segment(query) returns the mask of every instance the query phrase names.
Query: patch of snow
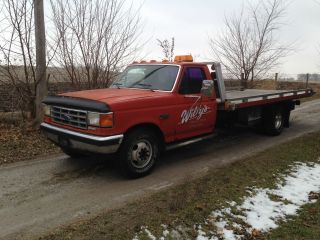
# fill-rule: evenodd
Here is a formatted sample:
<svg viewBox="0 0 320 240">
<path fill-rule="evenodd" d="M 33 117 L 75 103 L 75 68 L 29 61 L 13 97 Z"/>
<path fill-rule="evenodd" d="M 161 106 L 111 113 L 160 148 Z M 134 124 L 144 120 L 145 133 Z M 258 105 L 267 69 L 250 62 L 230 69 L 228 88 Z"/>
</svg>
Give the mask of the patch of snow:
<svg viewBox="0 0 320 240">
<path fill-rule="evenodd" d="M 275 189 L 247 188 L 246 191 L 250 195 L 244 198 L 242 205 L 237 205 L 235 201 L 227 202 L 229 207 L 213 211 L 204 222 L 207 230 L 211 226 L 215 226 L 216 232 L 205 233 L 200 224 L 195 223 L 194 229 L 197 233 L 197 240 L 217 240 L 222 238 L 226 240 L 238 240 L 242 239 L 246 236 L 238 233 L 241 233 L 250 235 L 254 232 L 265 232 L 278 227 L 278 220 L 285 220 L 287 216 L 296 214 L 298 209 L 303 205 L 310 202 L 317 201 L 309 197 L 311 193 L 320 193 L 320 164 L 308 165 L 304 163 L 298 163 L 291 167 L 292 171 L 289 174 L 280 176 L 279 183 Z M 169 230 L 167 225 L 161 224 L 163 229 L 162 236 L 159 237 L 159 240 L 164 240 L 169 238 L 178 239 L 184 239 L 185 231 L 181 225 Z M 158 239 L 145 227 L 142 227 L 140 232 L 136 234 L 133 240 L 139 240 L 140 234 L 146 234 L 152 240 Z M 232 209 L 236 209 L 242 215 L 236 215 L 232 213 Z"/>
<path fill-rule="evenodd" d="M 277 221 L 281 220 L 285 220 L 286 216 L 290 215 L 294 215 L 301 206 L 315 200 L 309 200 L 309 194 L 312 192 L 320 192 L 320 164 L 314 164 L 312 167 L 304 163 L 298 163 L 292 167 L 292 172 L 286 176 L 282 176 L 282 184 L 278 184 L 276 189 L 252 189 L 251 196 L 244 198 L 243 204 L 239 206 L 235 206 L 237 210 L 241 211 L 244 215 L 235 215 L 227 208 L 212 212 L 211 216 L 216 220 L 214 222 L 211 218 L 210 222 L 216 226 L 218 235 L 223 238 L 229 240 L 239 239 L 244 236 L 236 235 L 233 231 L 228 229 L 228 226 L 233 226 L 234 229 L 243 230 L 249 234 L 253 231 L 258 231 L 265 232 L 278 227 Z M 228 218 L 235 220 L 237 219 L 252 227 L 245 227 L 234 223 L 228 224 Z M 278 200 L 273 200 L 273 198 L 269 196 L 273 196 Z"/>
<path fill-rule="evenodd" d="M 233 232 L 233 231 L 226 228 L 227 224 L 227 221 L 221 220 L 219 221 L 217 221 L 213 224 L 216 226 L 218 235 L 223 237 L 224 239 L 231 240 L 235 240 L 239 239 Z M 214 212 L 213 215 L 213 216 L 217 216 Z"/>
<path fill-rule="evenodd" d="M 139 240 L 138 235 L 137 233 L 134 238 L 131 240 Z"/>
<path fill-rule="evenodd" d="M 196 240 L 208 240 L 207 236 L 206 238 L 206 234 L 202 229 L 200 225 L 199 228 L 197 232 L 198 232 L 198 236 L 197 236 Z"/>
<path fill-rule="evenodd" d="M 166 237 L 168 236 L 170 232 L 168 230 L 164 230 L 163 232 L 163 236 Z"/>
<path fill-rule="evenodd" d="M 165 229 L 167 229 L 167 225 L 165 224 L 161 224 L 161 227 Z"/>
<path fill-rule="evenodd" d="M 173 239 L 181 239 L 181 235 L 177 230 L 173 229 L 170 233 L 170 237 Z"/>
<path fill-rule="evenodd" d="M 209 237 L 205 235 L 207 235 L 206 232 L 203 231 L 201 225 L 199 225 L 198 228 L 197 232 L 198 234 L 196 240 L 219 240 L 217 237 L 213 236 L 209 238 Z"/>
<path fill-rule="evenodd" d="M 247 217 L 247 222 L 254 228 L 261 231 L 267 231 L 278 226 L 276 222 L 281 219 L 285 219 L 286 215 L 294 215 L 301 206 L 309 202 L 309 196 L 310 192 L 320 192 L 320 165 L 316 163 L 313 167 L 302 163 L 295 166 L 292 173 L 284 178 L 284 185 L 278 184 L 277 189 L 272 190 L 268 189 L 259 189 L 256 195 L 246 199 L 241 207 L 246 210 L 244 212 Z M 272 201 L 269 196 L 271 194 L 276 196 L 282 201 Z"/>
<path fill-rule="evenodd" d="M 156 240 L 156 238 L 146 227 L 144 230 L 149 238 L 152 240 Z"/>
<path fill-rule="evenodd" d="M 228 201 L 226 202 L 229 206 L 233 207 L 237 204 L 236 203 L 235 201 Z"/>
<path fill-rule="evenodd" d="M 241 207 L 244 211 L 246 217 L 245 221 L 255 229 L 266 231 L 266 230 L 278 227 L 274 220 L 285 214 L 281 211 L 283 204 L 282 202 L 278 202 L 272 201 L 269 197 L 268 192 L 271 190 L 265 189 L 258 189 L 255 196 L 250 197 L 245 200 Z"/>
</svg>

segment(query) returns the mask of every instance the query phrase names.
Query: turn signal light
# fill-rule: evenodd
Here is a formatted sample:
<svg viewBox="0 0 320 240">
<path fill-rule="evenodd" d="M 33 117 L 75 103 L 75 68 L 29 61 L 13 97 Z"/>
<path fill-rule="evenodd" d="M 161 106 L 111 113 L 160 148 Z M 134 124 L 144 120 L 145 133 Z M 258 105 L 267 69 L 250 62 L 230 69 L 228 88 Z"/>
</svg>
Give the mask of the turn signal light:
<svg viewBox="0 0 320 240">
<path fill-rule="evenodd" d="M 107 114 L 101 114 L 100 117 L 100 126 L 103 127 L 109 127 L 109 128 L 113 127 L 113 113 L 109 113 Z"/>
</svg>

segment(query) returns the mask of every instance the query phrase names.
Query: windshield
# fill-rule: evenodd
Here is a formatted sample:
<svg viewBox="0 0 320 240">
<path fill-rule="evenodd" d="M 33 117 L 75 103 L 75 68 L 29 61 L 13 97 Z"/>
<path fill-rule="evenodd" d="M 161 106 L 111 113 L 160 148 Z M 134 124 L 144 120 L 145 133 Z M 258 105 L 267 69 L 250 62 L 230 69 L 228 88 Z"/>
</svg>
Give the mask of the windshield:
<svg viewBox="0 0 320 240">
<path fill-rule="evenodd" d="M 124 71 L 118 78 L 111 86 L 112 87 L 138 88 L 145 89 L 160 90 L 167 91 L 171 91 L 173 87 L 179 70 L 179 66 L 169 65 L 134 65 L 127 67 Z"/>
</svg>

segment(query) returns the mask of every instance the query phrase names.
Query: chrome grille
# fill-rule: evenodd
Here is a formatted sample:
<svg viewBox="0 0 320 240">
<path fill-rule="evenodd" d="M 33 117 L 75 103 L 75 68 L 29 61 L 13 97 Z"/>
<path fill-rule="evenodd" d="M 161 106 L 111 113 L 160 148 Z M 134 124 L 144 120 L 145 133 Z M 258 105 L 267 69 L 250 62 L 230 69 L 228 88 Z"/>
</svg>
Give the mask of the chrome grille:
<svg viewBox="0 0 320 240">
<path fill-rule="evenodd" d="M 87 112 L 85 111 L 80 110 L 72 109 L 56 106 L 52 106 L 51 109 L 51 116 L 54 122 L 78 128 L 87 129 Z"/>
</svg>

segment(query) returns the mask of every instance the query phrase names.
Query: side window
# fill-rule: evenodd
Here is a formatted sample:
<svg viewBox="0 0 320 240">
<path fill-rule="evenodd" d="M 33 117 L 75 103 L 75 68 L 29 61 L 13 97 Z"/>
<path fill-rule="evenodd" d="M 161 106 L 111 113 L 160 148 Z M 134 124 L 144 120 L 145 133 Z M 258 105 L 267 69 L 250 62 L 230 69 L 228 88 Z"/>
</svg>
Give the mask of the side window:
<svg viewBox="0 0 320 240">
<path fill-rule="evenodd" d="M 202 68 L 196 67 L 189 67 L 185 69 L 184 73 L 183 78 L 180 85 L 179 92 L 181 94 L 196 94 L 200 93 L 202 85 L 202 82 L 205 78 L 205 74 Z"/>
</svg>

